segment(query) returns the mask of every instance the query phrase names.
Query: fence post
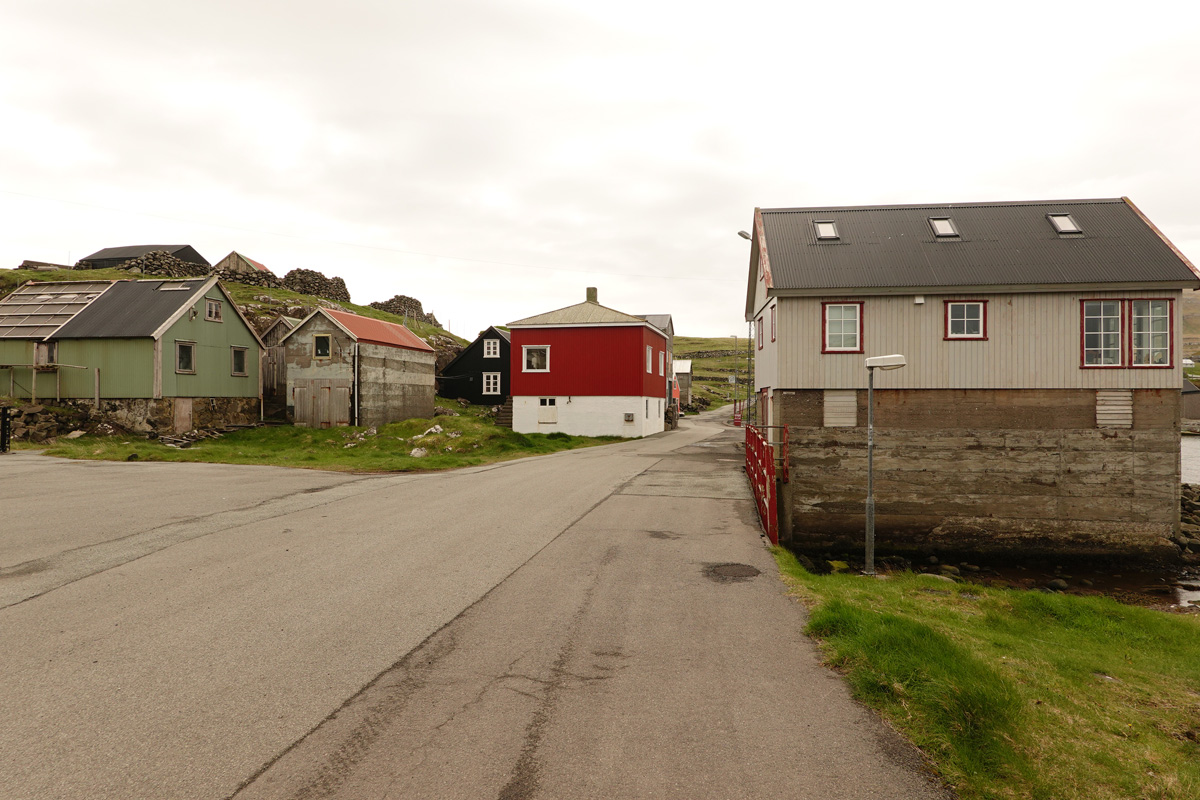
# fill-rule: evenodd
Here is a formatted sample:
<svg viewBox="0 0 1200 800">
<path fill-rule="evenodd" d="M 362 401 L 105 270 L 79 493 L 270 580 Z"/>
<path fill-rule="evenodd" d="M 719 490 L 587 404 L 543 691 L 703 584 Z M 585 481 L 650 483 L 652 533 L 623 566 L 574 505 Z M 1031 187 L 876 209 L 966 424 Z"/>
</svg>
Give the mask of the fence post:
<svg viewBox="0 0 1200 800">
<path fill-rule="evenodd" d="M 11 431 L 11 422 L 10 409 L 7 405 L 0 408 L 0 453 L 6 453 L 10 451 Z"/>
</svg>

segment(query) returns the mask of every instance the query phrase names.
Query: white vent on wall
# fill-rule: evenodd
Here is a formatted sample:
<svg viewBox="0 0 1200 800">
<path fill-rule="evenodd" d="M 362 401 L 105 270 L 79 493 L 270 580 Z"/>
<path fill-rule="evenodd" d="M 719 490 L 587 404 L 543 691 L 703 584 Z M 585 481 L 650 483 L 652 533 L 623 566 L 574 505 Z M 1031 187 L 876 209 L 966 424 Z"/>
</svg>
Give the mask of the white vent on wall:
<svg viewBox="0 0 1200 800">
<path fill-rule="evenodd" d="M 1097 390 L 1096 395 L 1096 427 L 1115 428 L 1131 428 L 1133 421 L 1132 390 Z"/>
<path fill-rule="evenodd" d="M 824 418 L 824 427 L 852 427 L 857 425 L 857 392 L 853 390 L 825 390 L 823 406 Z"/>
</svg>

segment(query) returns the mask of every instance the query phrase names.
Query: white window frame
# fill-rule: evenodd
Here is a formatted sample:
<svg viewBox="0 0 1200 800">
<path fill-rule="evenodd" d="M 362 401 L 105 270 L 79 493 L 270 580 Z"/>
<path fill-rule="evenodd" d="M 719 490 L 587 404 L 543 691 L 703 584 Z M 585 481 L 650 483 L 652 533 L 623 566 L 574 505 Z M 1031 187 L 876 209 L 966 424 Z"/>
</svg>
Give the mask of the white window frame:
<svg viewBox="0 0 1200 800">
<path fill-rule="evenodd" d="M 653 347 L 650 345 L 646 345 L 646 374 L 653 374 Z"/>
<path fill-rule="evenodd" d="M 484 339 L 484 349 L 483 358 L 500 358 L 500 352 L 499 339 Z"/>
<path fill-rule="evenodd" d="M 945 340 L 987 340 L 987 314 L 986 301 L 978 300 L 946 300 L 945 305 Z M 980 329 L 975 333 L 966 333 L 966 322 L 978 321 Z M 967 318 L 965 309 L 970 306 L 975 306 L 978 310 L 978 316 L 974 318 Z M 956 319 L 954 315 L 956 306 L 964 309 L 964 316 Z M 956 333 L 954 329 L 955 323 L 962 323 L 962 331 Z"/>
<path fill-rule="evenodd" d="M 665 376 L 665 351 L 659 351 L 658 370 L 660 376 Z"/>
<path fill-rule="evenodd" d="M 959 232 L 953 220 L 948 217 L 930 217 L 928 221 L 936 238 L 950 238 L 959 236 Z M 938 223 L 945 223 L 943 225 Z"/>
<path fill-rule="evenodd" d="M 1139 298 L 1129 300 L 1130 340 L 1130 367 L 1172 367 L 1172 301 L 1164 298 Z M 1156 305 L 1161 309 L 1161 313 L 1154 314 Z M 1157 321 L 1162 323 L 1156 326 Z"/>
<path fill-rule="evenodd" d="M 818 220 L 813 223 L 817 240 L 838 240 L 840 236 L 838 231 L 836 222 L 831 220 Z"/>
<path fill-rule="evenodd" d="M 863 302 L 855 302 L 827 302 L 822 304 L 822 353 L 863 353 Z M 851 347 L 841 344 L 832 347 L 830 340 L 832 334 L 831 327 L 830 311 L 835 308 L 841 309 L 852 308 L 856 311 L 853 319 L 854 327 L 853 331 L 854 343 Z M 841 337 L 850 335 L 844 330 L 844 324 L 839 326 L 840 330 L 835 334 Z M 844 316 L 836 322 L 844 323 L 848 321 Z"/>
<path fill-rule="evenodd" d="M 205 321 L 222 322 L 222 301 L 209 298 L 205 298 Z"/>
<path fill-rule="evenodd" d="M 501 384 L 501 373 L 497 372 L 484 372 L 482 375 L 482 395 L 499 395 Z"/>
<path fill-rule="evenodd" d="M 1085 368 L 1105 368 L 1124 367 L 1123 326 L 1123 301 L 1119 299 L 1085 299 L 1081 301 L 1081 366 Z M 1089 313 L 1089 306 L 1094 306 L 1099 313 Z M 1115 361 L 1110 360 L 1115 351 Z M 1096 319 L 1094 325 L 1089 322 Z M 1089 347 L 1089 341 L 1095 342 Z M 1090 326 L 1096 330 L 1089 330 Z"/>
<path fill-rule="evenodd" d="M 1062 234 L 1078 234 L 1083 232 L 1070 214 L 1064 213 L 1048 214 L 1047 217 L 1057 233 Z"/>
<path fill-rule="evenodd" d="M 177 340 L 175 343 L 176 354 L 175 363 L 175 372 L 179 374 L 196 374 L 196 341 L 189 341 Z M 191 369 L 183 369 L 180 364 L 180 356 L 183 349 L 190 349 L 190 353 Z"/>
<path fill-rule="evenodd" d="M 522 371 L 526 373 L 546 373 L 550 372 L 550 345 L 522 345 Z M 545 350 L 545 368 L 539 369 L 529 367 L 529 358 L 531 351 L 536 351 L 539 350 Z"/>
<path fill-rule="evenodd" d="M 237 346 L 231 346 L 231 360 L 230 364 L 231 368 L 231 375 L 237 377 L 245 377 L 249 375 L 248 368 L 248 348 Z M 236 367 L 237 353 L 239 352 L 243 353 L 243 369 L 239 372 Z"/>
</svg>

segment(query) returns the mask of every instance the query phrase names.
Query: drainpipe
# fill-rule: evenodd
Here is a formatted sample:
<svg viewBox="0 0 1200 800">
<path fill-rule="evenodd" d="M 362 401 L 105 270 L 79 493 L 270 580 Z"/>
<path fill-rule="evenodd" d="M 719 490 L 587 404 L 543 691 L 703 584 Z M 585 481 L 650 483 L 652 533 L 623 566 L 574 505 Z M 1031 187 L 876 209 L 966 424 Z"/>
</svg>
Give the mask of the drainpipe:
<svg viewBox="0 0 1200 800">
<path fill-rule="evenodd" d="M 359 389 L 360 384 L 359 365 L 359 343 L 355 341 L 353 347 L 352 359 L 353 363 L 353 390 L 352 411 L 353 415 L 352 424 L 356 427 L 359 423 L 359 404 L 360 400 Z"/>
</svg>

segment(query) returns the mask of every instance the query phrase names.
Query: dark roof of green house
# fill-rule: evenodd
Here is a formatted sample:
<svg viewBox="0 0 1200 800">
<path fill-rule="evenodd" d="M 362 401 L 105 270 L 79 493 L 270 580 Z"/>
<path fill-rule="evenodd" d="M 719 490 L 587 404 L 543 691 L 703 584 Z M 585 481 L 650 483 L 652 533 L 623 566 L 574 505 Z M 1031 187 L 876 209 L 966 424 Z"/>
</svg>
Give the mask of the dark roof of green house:
<svg viewBox="0 0 1200 800">
<path fill-rule="evenodd" d="M 183 307 L 192 303 L 197 292 L 209 282 L 208 277 L 188 280 L 151 280 L 115 282 L 111 288 L 59 329 L 54 339 L 105 338 L 138 338 L 151 337 L 173 316 Z"/>
</svg>

